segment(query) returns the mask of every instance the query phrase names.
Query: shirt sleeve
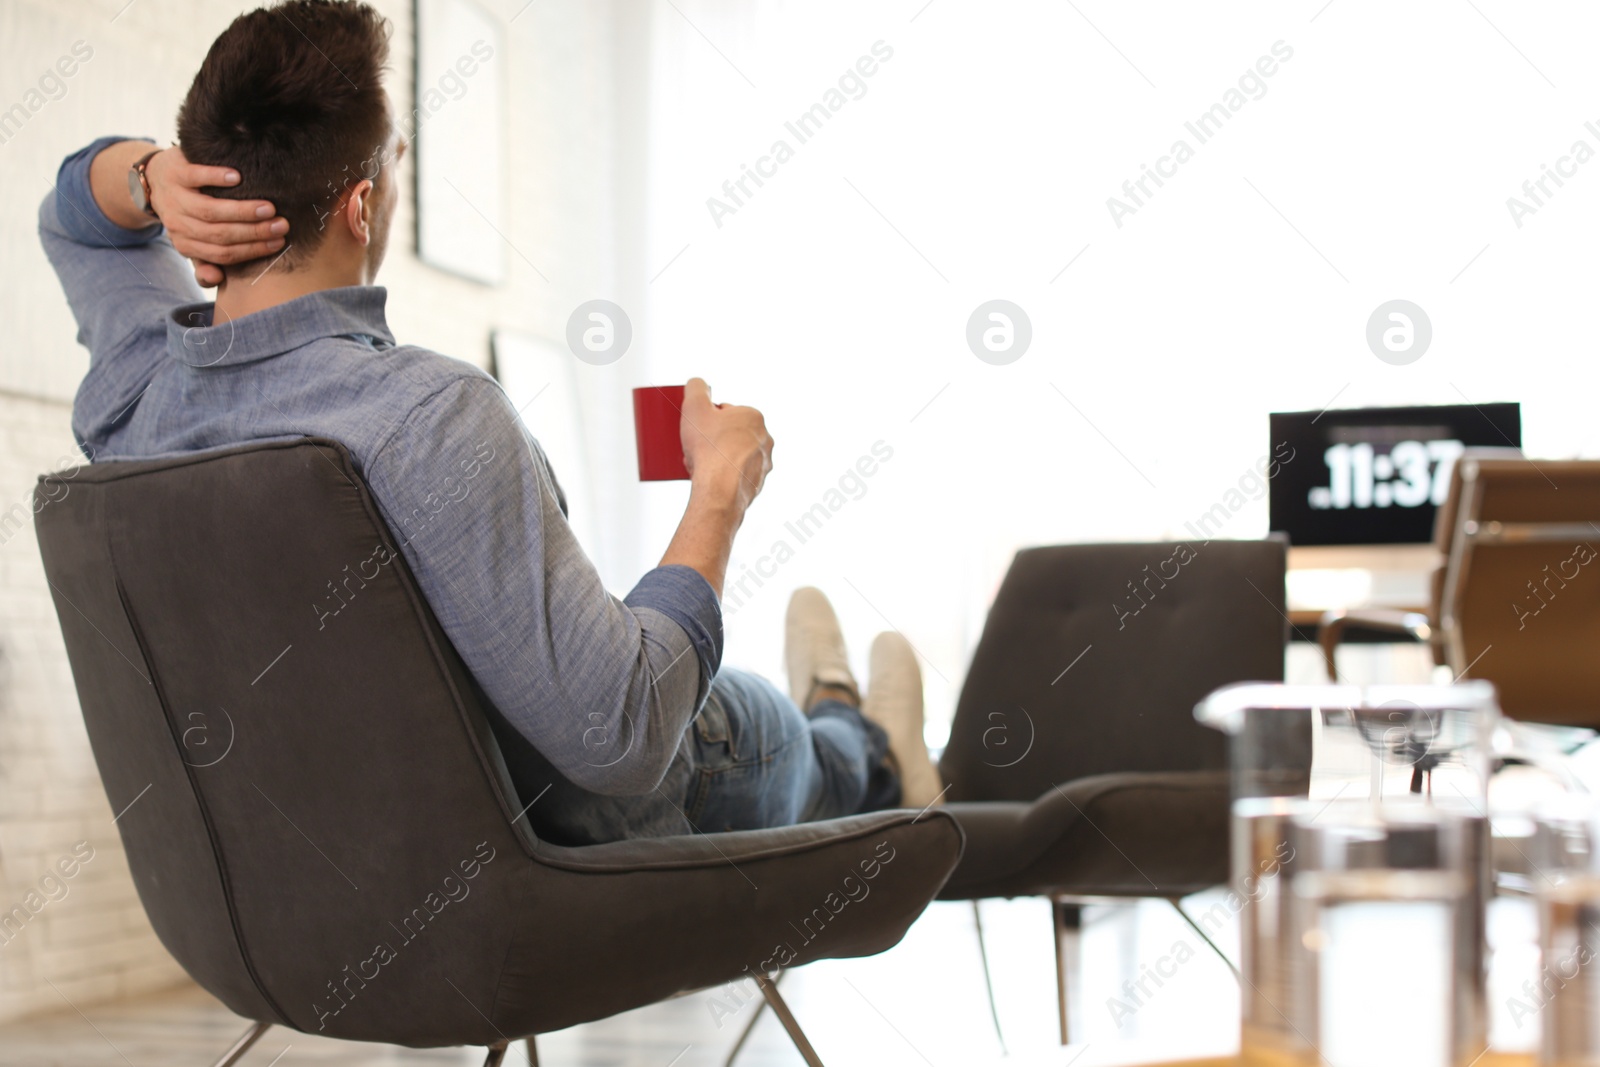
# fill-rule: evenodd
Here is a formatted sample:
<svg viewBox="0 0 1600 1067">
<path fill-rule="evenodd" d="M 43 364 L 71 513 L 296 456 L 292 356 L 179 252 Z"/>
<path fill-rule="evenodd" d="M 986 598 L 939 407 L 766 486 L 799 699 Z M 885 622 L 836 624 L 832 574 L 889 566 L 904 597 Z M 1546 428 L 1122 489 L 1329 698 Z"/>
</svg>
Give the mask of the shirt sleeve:
<svg viewBox="0 0 1600 1067">
<path fill-rule="evenodd" d="M 588 791 L 610 795 L 642 795 L 659 785 L 720 664 L 723 638 L 720 603 L 705 577 L 685 566 L 656 567 L 622 601 L 608 593 L 565 519 L 544 456 L 496 382 L 469 375 L 445 387 L 411 412 L 365 464 L 368 482 L 441 625 L 496 709 L 570 781 Z"/>
<path fill-rule="evenodd" d="M 62 286 L 78 326 L 77 340 L 89 350 L 90 366 L 75 403 L 73 423 L 80 445 L 92 446 L 91 434 L 105 431 L 128 414 L 166 356 L 166 315 L 174 306 L 204 300 L 187 261 L 172 246 L 159 223 L 132 231 L 114 224 L 94 201 L 89 178 L 90 165 L 101 150 L 113 144 L 138 138 L 103 137 L 63 160 L 54 187 L 40 205 L 38 223 L 41 242 Z"/>
</svg>

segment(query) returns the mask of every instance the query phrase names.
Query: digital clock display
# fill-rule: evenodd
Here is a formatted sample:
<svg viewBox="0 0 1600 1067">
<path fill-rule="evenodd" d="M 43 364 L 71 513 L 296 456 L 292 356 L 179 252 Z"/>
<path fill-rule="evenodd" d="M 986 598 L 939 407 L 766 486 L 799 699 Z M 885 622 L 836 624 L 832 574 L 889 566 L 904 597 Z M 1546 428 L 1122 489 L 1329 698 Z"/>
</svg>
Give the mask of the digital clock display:
<svg viewBox="0 0 1600 1067">
<path fill-rule="evenodd" d="M 1287 533 L 1294 545 L 1424 543 L 1431 540 L 1435 509 L 1445 501 L 1454 465 L 1468 446 L 1520 447 L 1520 409 L 1516 403 L 1346 410 L 1272 414 L 1272 447 L 1292 449 L 1297 461 L 1280 465 L 1270 485 L 1271 529 Z"/>
<path fill-rule="evenodd" d="M 1396 506 L 1401 507 L 1438 506 L 1444 502 L 1454 464 L 1465 447 L 1461 441 L 1443 435 L 1449 432 L 1446 428 L 1410 428 L 1408 436 L 1385 448 L 1385 443 L 1359 439 L 1359 431 L 1351 435 L 1358 439 L 1332 444 L 1323 451 L 1329 484 L 1310 487 L 1307 496 L 1309 506 L 1315 510 Z"/>
</svg>

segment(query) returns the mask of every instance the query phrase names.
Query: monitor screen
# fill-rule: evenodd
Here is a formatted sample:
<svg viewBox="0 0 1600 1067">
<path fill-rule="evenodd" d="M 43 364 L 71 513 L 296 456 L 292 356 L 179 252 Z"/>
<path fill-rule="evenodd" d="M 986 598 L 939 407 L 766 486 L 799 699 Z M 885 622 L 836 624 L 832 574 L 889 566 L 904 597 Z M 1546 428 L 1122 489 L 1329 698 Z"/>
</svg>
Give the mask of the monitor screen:
<svg viewBox="0 0 1600 1067">
<path fill-rule="evenodd" d="M 1279 462 L 1270 483 L 1270 530 L 1287 534 L 1292 545 L 1354 545 L 1427 543 L 1432 537 L 1435 511 L 1446 495 L 1455 461 L 1466 447 L 1521 447 L 1520 407 L 1516 402 L 1477 405 L 1422 406 L 1279 413 L 1270 415 L 1272 454 L 1293 457 Z"/>
</svg>

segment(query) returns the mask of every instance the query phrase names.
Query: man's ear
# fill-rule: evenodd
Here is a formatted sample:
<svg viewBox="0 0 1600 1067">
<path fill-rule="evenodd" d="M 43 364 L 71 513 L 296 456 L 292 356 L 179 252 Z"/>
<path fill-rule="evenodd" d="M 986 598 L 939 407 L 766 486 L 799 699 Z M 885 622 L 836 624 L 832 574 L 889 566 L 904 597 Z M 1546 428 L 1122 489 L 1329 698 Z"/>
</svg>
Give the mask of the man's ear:
<svg viewBox="0 0 1600 1067">
<path fill-rule="evenodd" d="M 363 246 L 368 245 L 371 239 L 371 229 L 373 214 L 371 202 L 375 186 L 371 180 L 362 180 L 350 189 L 341 213 L 342 219 L 356 241 Z"/>
</svg>

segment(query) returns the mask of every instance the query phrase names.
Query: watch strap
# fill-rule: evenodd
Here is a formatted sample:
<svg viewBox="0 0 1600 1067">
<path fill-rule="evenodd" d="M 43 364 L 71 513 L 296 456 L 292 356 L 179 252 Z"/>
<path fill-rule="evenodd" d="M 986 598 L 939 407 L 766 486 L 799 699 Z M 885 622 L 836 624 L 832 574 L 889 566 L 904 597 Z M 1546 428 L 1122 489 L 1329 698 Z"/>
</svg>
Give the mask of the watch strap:
<svg viewBox="0 0 1600 1067">
<path fill-rule="evenodd" d="M 137 177 L 138 183 L 143 193 L 142 211 L 153 219 L 160 220 L 152 204 L 152 196 L 147 171 L 148 164 L 162 149 L 156 148 L 143 156 L 133 164 L 131 170 Z"/>
</svg>

